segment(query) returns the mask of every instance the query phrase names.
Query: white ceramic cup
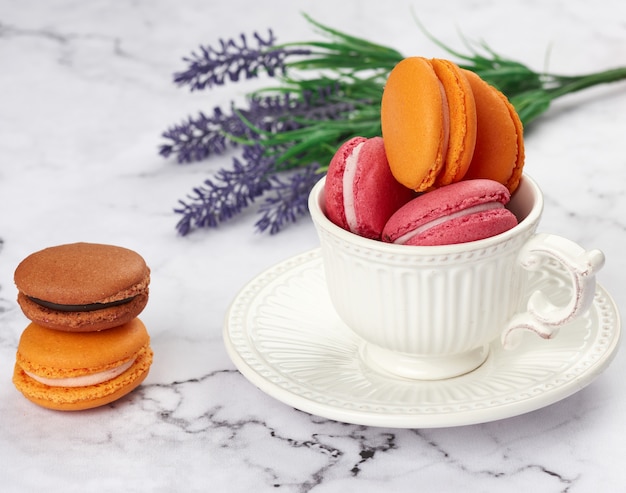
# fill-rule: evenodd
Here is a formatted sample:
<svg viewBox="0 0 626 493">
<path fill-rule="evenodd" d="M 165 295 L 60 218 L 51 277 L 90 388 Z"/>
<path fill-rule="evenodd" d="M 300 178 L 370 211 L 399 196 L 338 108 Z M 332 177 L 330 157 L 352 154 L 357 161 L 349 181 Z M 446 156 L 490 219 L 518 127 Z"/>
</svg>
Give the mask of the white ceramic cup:
<svg viewBox="0 0 626 493">
<path fill-rule="evenodd" d="M 587 251 L 572 241 L 552 234 L 535 234 L 543 209 L 543 196 L 536 183 L 525 175 L 507 207 L 518 217 L 519 224 L 505 233 L 479 241 L 443 246 L 411 246 L 390 244 L 358 236 L 335 225 L 326 217 L 324 209 L 324 177 L 315 185 L 309 196 L 309 209 L 320 239 L 323 264 L 330 298 L 337 313 L 344 323 L 363 340 L 361 355 L 368 365 L 381 371 L 408 378 L 433 380 L 454 377 L 474 370 L 487 359 L 490 344 L 499 337 L 506 348 L 515 346 L 522 330 L 530 330 L 547 339 L 553 337 L 562 326 L 585 313 L 591 305 L 595 292 L 595 273 L 604 265 L 604 254 L 598 250 Z M 538 268 L 548 259 L 557 260 L 570 275 L 573 295 L 566 306 L 555 306 L 539 291 L 532 294 L 525 306 L 528 272 Z"/>
</svg>

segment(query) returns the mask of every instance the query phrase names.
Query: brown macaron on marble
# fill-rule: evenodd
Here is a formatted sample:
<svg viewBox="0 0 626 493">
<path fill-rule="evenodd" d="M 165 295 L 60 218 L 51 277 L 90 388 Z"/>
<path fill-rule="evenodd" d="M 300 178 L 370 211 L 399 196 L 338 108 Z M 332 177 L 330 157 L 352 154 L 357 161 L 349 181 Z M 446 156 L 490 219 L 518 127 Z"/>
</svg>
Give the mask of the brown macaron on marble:
<svg viewBox="0 0 626 493">
<path fill-rule="evenodd" d="M 120 398 L 132 391 L 146 378 L 153 359 L 153 352 L 149 345 L 150 339 L 143 322 L 136 318 L 129 322 L 108 330 L 76 333 L 51 329 L 32 323 L 22 332 L 17 351 L 13 382 L 17 389 L 29 400 L 46 408 L 68 411 L 89 409 L 107 404 Z"/>
<path fill-rule="evenodd" d="M 18 302 L 27 318 L 40 325 L 52 329 L 77 332 L 105 330 L 121 325 L 135 318 L 146 306 L 149 292 L 150 270 L 141 256 L 132 250 L 112 245 L 89 243 L 74 243 L 47 248 L 30 255 L 19 264 L 15 272 L 14 279 L 18 292 Z"/>
</svg>

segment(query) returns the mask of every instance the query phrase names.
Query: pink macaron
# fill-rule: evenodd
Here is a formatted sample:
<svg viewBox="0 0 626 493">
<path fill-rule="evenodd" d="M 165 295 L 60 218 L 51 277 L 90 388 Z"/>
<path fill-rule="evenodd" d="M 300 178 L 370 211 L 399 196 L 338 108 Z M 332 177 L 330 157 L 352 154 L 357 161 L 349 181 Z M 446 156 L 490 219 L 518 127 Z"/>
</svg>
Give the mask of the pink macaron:
<svg viewBox="0 0 626 493">
<path fill-rule="evenodd" d="M 395 212 L 385 226 L 382 235 L 382 241 L 399 244 L 430 246 L 462 243 L 474 241 L 497 235 L 514 227 L 517 223 L 516 216 L 504 207 L 510 198 L 510 193 L 505 186 L 495 181 L 486 179 L 475 179 L 454 183 L 423 194 L 409 202 Z"/>
<path fill-rule="evenodd" d="M 367 138 L 355 137 L 346 142 L 338 149 L 329 165 L 325 185 L 325 209 L 327 217 L 338 226 L 361 236 L 373 239 L 380 239 L 383 228 L 393 213 L 415 196 L 414 192 L 396 181 L 391 173 L 385 152 L 382 137 Z"/>
</svg>

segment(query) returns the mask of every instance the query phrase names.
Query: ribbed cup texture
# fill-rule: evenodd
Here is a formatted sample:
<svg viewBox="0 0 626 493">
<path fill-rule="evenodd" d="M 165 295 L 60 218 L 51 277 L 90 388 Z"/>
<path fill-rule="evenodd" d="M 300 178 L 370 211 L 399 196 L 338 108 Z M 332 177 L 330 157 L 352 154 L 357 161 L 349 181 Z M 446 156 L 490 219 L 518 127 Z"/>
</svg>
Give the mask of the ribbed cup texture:
<svg viewBox="0 0 626 493">
<path fill-rule="evenodd" d="M 527 221 L 507 233 L 477 242 L 439 247 L 422 247 L 393 245 L 358 237 L 337 227 L 314 212 L 313 217 L 320 239 L 325 273 L 330 297 L 339 316 L 352 330 L 368 342 L 389 350 L 417 355 L 442 356 L 458 354 L 486 345 L 498 337 L 512 315 L 520 310 L 527 274 L 518 263 L 517 258 L 522 245 L 534 234 L 539 217 L 531 223 Z"/>
<path fill-rule="evenodd" d="M 348 245 L 338 245 L 330 239 L 330 244 L 322 242 L 322 251 L 330 296 L 336 310 L 344 322 L 367 341 L 388 349 L 417 354 L 452 354 L 466 351 L 488 343 L 497 336 L 513 313 L 518 310 L 524 273 L 515 266 L 516 249 L 505 248 L 477 251 L 474 258 L 468 259 L 451 256 L 445 262 L 427 255 L 415 265 L 394 265 L 393 258 L 372 252 L 371 256 L 355 255 Z"/>
</svg>

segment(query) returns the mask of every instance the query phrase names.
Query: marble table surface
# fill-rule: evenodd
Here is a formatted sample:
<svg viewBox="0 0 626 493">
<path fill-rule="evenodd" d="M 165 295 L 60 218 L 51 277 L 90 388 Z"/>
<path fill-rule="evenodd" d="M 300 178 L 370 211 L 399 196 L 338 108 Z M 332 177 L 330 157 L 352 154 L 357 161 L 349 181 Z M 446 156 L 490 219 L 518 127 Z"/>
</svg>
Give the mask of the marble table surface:
<svg viewBox="0 0 626 493">
<path fill-rule="evenodd" d="M 274 236 L 254 232 L 254 209 L 217 229 L 178 236 L 175 230 L 177 201 L 230 161 L 227 157 L 183 167 L 157 154 L 163 130 L 200 110 L 226 104 L 255 86 L 243 84 L 209 92 L 191 93 L 172 84 L 172 74 L 183 66 L 181 59 L 199 45 L 271 27 L 281 42 L 318 38 L 300 14 L 304 11 L 323 23 L 392 46 L 407 55 L 443 56 L 443 52 L 417 29 L 414 14 L 442 41 L 463 50 L 461 36 L 484 41 L 501 54 L 556 73 L 579 74 L 626 65 L 626 29 L 622 0 L 510 1 L 381 2 L 372 0 L 232 1 L 72 1 L 0 0 L 0 441 L 0 488 L 3 492 L 72 491 L 358 492 L 389 491 L 516 491 L 557 492 L 622 491 L 626 480 L 622 459 L 626 410 L 626 360 L 622 351 L 592 384 L 555 404 L 505 419 L 464 426 L 407 429 L 348 424 L 305 413 L 266 394 L 243 377 L 229 358 L 221 335 L 225 314 L 242 287 L 262 271 L 319 245 L 308 216 Z M 156 360 L 142 387 L 114 404 L 86 412 L 62 413 L 39 408 L 23 398 L 11 383 L 17 341 L 27 321 L 17 306 L 12 272 L 23 257 L 44 247 L 77 241 L 106 242 L 140 251 L 152 269 L 151 300 L 141 317 L 150 331 Z M 626 158 L 622 147 L 626 125 L 626 83 L 615 83 L 561 99 L 526 131 L 526 171 L 542 186 L 547 204 L 540 229 L 563 235 L 586 247 L 603 249 L 608 262 L 597 278 L 621 311 L 625 311 L 626 233 Z"/>
</svg>

